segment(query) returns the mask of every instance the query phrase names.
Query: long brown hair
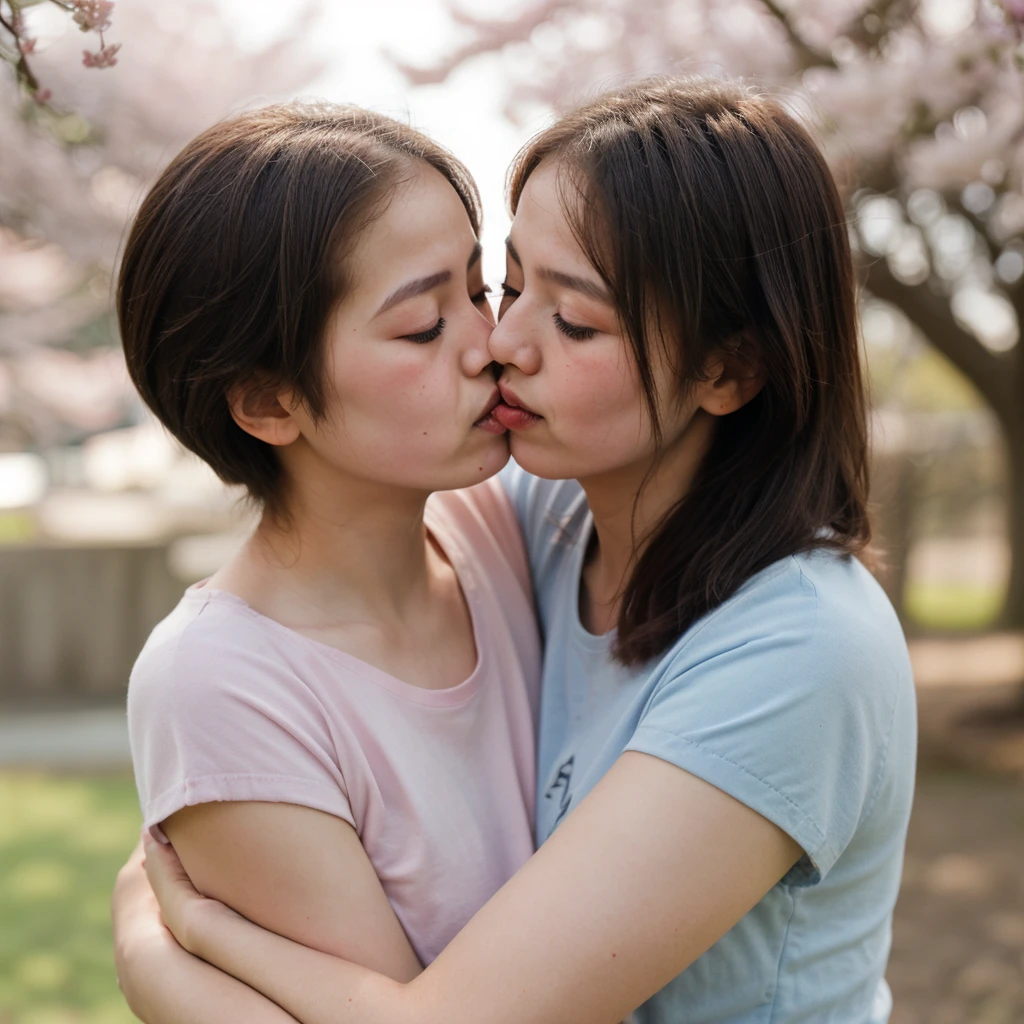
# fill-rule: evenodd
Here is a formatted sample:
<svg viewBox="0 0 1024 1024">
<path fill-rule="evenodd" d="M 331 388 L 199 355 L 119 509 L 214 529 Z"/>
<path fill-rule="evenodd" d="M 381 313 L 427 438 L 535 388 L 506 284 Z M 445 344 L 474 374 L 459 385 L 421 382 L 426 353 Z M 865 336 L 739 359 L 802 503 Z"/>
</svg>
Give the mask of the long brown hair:
<svg viewBox="0 0 1024 1024">
<path fill-rule="evenodd" d="M 542 132 L 520 152 L 509 175 L 513 213 L 528 178 L 542 160 L 558 161 L 565 209 L 577 239 L 614 298 L 623 333 L 628 339 L 658 440 L 661 436 L 652 369 L 652 346 L 668 342 L 682 389 L 697 379 L 710 358 L 741 339 L 766 380 L 755 399 L 718 421 L 712 444 L 688 492 L 644 541 L 623 595 L 615 654 L 629 665 L 663 654 L 695 621 L 730 597 L 753 574 L 784 557 L 820 546 L 860 555 L 870 542 L 865 397 L 858 338 L 855 288 L 844 208 L 826 163 L 806 130 L 777 102 L 735 83 L 715 80 L 654 78 L 599 96 Z"/>
<path fill-rule="evenodd" d="M 243 484 L 254 501 L 280 512 L 281 467 L 273 447 L 244 432 L 232 419 L 226 394 L 234 385 L 292 386 L 316 418 L 324 415 L 324 331 L 330 314 L 349 286 L 345 260 L 362 230 L 379 212 L 414 160 L 437 168 L 458 193 L 477 236 L 480 228 L 480 199 L 468 170 L 450 154 L 408 125 L 354 106 L 294 103 L 264 107 L 216 124 L 195 138 L 166 168 L 143 201 L 124 248 L 117 295 L 120 330 L 130 376 L 148 406 L 181 443 L 205 460 L 226 483 Z"/>
</svg>

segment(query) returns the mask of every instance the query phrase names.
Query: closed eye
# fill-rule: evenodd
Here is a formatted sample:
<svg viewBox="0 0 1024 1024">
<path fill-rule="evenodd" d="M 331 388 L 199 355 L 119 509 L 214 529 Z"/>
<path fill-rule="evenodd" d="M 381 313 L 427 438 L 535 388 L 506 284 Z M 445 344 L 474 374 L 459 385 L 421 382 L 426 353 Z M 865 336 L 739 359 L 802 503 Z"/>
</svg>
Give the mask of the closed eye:
<svg viewBox="0 0 1024 1024">
<path fill-rule="evenodd" d="M 425 331 L 414 334 L 400 336 L 404 340 L 408 340 L 415 343 L 422 344 L 431 342 L 439 337 L 443 331 L 446 323 L 444 318 L 441 316 L 433 327 Z"/>
<path fill-rule="evenodd" d="M 498 320 L 500 321 L 514 301 L 520 296 L 521 292 L 513 288 L 504 281 L 501 286 L 502 293 L 498 313 Z"/>
<path fill-rule="evenodd" d="M 588 340 L 594 337 L 598 333 L 596 329 L 571 323 L 563 319 L 560 314 L 556 312 L 553 316 L 557 329 L 570 339 L 578 341 Z"/>
<path fill-rule="evenodd" d="M 478 305 L 485 302 L 487 299 L 488 294 L 490 294 L 492 290 L 489 285 L 485 285 L 481 290 L 471 296 L 471 300 L 474 305 Z"/>
</svg>

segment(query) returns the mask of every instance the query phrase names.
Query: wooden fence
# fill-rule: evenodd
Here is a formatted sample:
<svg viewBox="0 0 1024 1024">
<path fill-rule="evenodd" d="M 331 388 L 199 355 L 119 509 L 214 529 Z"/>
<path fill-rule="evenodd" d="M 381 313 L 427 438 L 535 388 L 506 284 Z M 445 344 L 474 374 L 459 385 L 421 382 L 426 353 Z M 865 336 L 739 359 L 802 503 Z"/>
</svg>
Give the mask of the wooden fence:
<svg viewBox="0 0 1024 1024">
<path fill-rule="evenodd" d="M 0 548 L 0 703 L 46 703 L 56 698 L 88 701 L 116 699 L 124 695 L 132 663 L 153 626 L 173 608 L 183 592 L 184 583 L 170 571 L 167 543 L 133 546 L 76 546 L 22 545 Z"/>
</svg>

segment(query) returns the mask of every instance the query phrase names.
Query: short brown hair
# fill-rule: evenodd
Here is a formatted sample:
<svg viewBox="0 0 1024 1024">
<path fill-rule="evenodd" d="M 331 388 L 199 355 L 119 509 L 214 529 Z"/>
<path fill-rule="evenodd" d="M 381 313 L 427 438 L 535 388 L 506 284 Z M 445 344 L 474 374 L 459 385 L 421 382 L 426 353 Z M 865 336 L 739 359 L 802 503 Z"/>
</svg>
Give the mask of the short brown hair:
<svg viewBox="0 0 1024 1024">
<path fill-rule="evenodd" d="M 699 377 L 711 356 L 744 336 L 766 381 L 759 393 L 742 408 L 718 420 L 712 445 L 688 492 L 648 537 L 623 594 L 615 651 L 623 662 L 634 665 L 663 653 L 697 620 L 729 597 L 750 577 L 780 558 L 818 546 L 859 554 L 869 542 L 866 409 L 857 326 L 855 285 L 844 209 L 830 171 L 809 134 L 779 103 L 733 82 L 707 79 L 652 78 L 596 98 L 539 134 L 519 154 L 509 176 L 513 213 L 530 174 L 547 158 L 561 165 L 566 214 L 581 246 L 614 298 L 623 331 L 630 344 L 656 434 L 660 438 L 652 365 L 654 337 L 667 344 L 682 389 Z"/>
<path fill-rule="evenodd" d="M 445 176 L 460 197 L 476 234 L 480 228 L 480 201 L 468 170 L 445 150 L 406 124 L 354 106 L 295 103 L 269 106 L 220 122 L 199 135 L 170 163 L 144 199 L 126 242 L 117 291 L 118 318 L 129 374 L 148 407 L 184 446 L 204 459 L 226 483 L 244 485 L 253 499 L 268 507 L 278 504 L 282 470 L 274 448 L 244 432 L 232 419 L 226 394 L 232 387 L 253 382 L 293 386 L 314 416 L 324 415 L 324 332 L 329 316 L 347 288 L 344 260 L 362 229 L 378 215 L 413 160 L 424 161 Z"/>
</svg>

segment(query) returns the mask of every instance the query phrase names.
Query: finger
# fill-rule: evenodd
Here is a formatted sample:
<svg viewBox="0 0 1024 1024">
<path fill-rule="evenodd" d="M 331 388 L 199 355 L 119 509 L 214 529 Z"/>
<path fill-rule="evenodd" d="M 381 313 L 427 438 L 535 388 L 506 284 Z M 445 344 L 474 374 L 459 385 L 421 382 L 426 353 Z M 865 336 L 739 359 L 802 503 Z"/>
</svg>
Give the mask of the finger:
<svg viewBox="0 0 1024 1024">
<path fill-rule="evenodd" d="M 190 891 L 195 889 L 176 853 L 170 845 L 160 843 L 150 837 L 145 843 L 146 859 L 146 872 L 154 889 L 159 896 L 162 887 L 166 891 L 177 886 L 185 887 Z"/>
<path fill-rule="evenodd" d="M 115 885 L 115 897 L 121 894 L 128 894 L 133 898 L 138 894 L 144 891 L 148 891 L 150 887 L 145 874 L 145 855 L 143 842 L 141 836 L 139 841 L 126 861 L 117 874 Z"/>
</svg>

